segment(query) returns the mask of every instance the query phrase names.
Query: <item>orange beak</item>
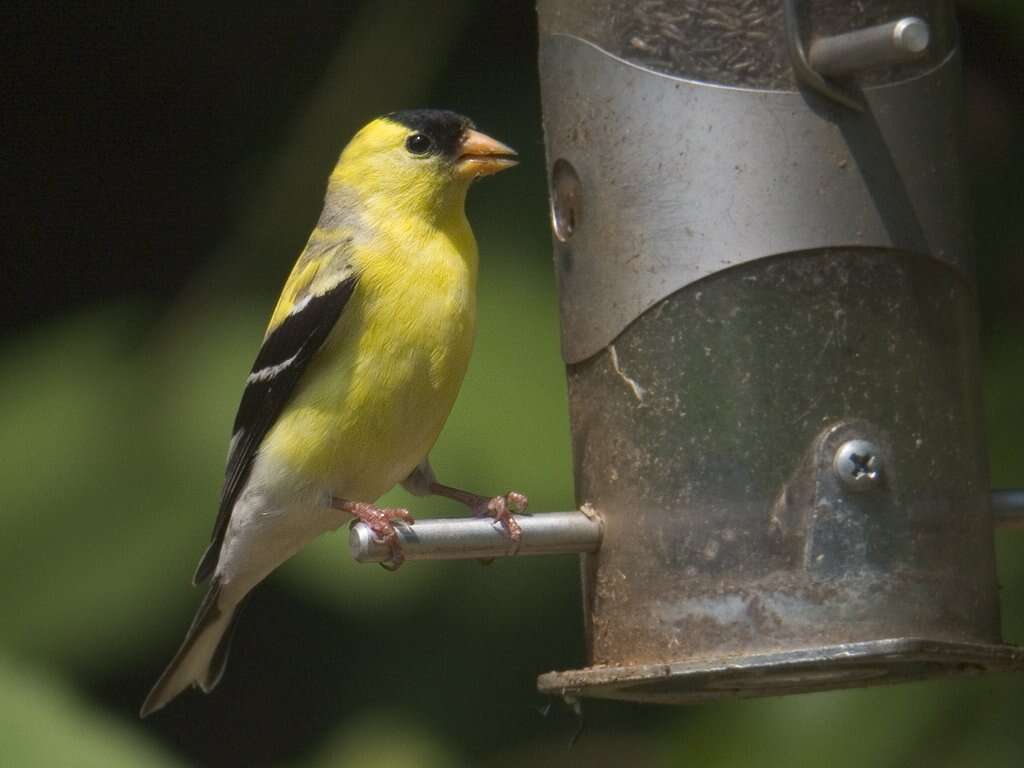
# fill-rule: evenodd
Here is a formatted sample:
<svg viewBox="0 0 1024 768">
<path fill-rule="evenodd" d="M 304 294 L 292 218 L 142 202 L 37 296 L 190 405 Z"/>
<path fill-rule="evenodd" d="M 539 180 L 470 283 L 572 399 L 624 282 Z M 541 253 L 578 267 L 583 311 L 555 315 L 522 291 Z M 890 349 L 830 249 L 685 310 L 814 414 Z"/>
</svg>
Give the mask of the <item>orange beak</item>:
<svg viewBox="0 0 1024 768">
<path fill-rule="evenodd" d="M 460 144 L 456 165 L 456 173 L 459 177 L 473 179 L 494 174 L 517 165 L 516 153 L 512 148 L 476 130 L 467 130 Z"/>
</svg>

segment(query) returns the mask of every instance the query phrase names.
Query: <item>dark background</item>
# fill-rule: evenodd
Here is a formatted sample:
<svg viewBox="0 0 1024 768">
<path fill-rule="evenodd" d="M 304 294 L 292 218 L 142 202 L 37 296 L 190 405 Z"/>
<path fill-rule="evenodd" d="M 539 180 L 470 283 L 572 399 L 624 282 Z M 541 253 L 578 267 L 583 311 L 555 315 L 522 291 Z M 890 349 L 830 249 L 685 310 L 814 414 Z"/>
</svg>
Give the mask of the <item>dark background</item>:
<svg viewBox="0 0 1024 768">
<path fill-rule="evenodd" d="M 480 335 L 465 390 L 434 457 L 448 481 L 478 489 L 525 489 L 538 511 L 573 506 L 566 411 L 549 249 L 535 56 L 535 16 L 529 2 L 455 2 L 83 4 L 8 3 L 3 6 L 2 216 L 3 294 L 0 340 L 0 760 L 9 765 L 379 765 L 384 766 L 701 764 L 1007 766 L 1024 761 L 1024 682 L 1012 676 L 682 709 L 586 703 L 584 735 L 568 752 L 577 718 L 533 692 L 536 673 L 582 664 L 577 565 L 571 557 L 496 563 L 410 564 L 394 575 L 349 562 L 343 535 L 327 537 L 262 585 L 242 618 L 226 678 L 212 696 L 188 695 L 145 723 L 135 717 L 144 694 L 178 644 L 198 597 L 187 585 L 212 523 L 231 417 L 274 296 L 318 214 L 324 178 L 349 135 L 372 116 L 397 108 L 429 105 L 457 109 L 522 153 L 522 167 L 474 189 L 469 208 L 482 252 Z M 975 0 L 958 4 L 963 40 L 993 483 L 1024 486 L 1019 447 L 1024 373 L 1024 149 L 1024 9 L 1012 0 Z M 1024 643 L 1024 534 L 998 534 L 1006 639 Z M 444 502 L 416 502 L 417 513 L 458 514 Z"/>
</svg>

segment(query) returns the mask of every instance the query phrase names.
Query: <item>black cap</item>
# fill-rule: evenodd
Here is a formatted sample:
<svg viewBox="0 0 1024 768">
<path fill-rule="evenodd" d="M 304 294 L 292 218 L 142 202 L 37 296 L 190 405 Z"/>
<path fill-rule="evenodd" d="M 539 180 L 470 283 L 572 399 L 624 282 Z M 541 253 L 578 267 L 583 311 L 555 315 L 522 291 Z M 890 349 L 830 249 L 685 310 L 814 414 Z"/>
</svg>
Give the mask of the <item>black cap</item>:
<svg viewBox="0 0 1024 768">
<path fill-rule="evenodd" d="M 462 115 L 446 110 L 420 109 L 399 111 L 388 114 L 385 118 L 408 128 L 413 132 L 426 136 L 431 142 L 430 153 L 454 157 L 461 139 L 466 131 L 474 127 L 472 121 Z"/>
</svg>

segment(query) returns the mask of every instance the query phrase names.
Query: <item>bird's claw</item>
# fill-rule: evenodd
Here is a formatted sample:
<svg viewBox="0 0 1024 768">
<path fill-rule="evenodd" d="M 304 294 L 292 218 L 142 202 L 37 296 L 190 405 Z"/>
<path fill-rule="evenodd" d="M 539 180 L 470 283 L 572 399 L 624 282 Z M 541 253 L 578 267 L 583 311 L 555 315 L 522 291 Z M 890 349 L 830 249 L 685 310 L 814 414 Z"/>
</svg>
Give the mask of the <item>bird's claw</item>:
<svg viewBox="0 0 1024 768">
<path fill-rule="evenodd" d="M 512 543 L 518 544 L 522 535 L 522 529 L 514 516 L 518 514 L 526 514 L 528 499 L 526 495 L 515 491 L 511 491 L 507 493 L 487 499 L 475 509 L 475 516 L 480 517 L 491 517 L 500 524 Z"/>
<path fill-rule="evenodd" d="M 390 571 L 395 571 L 401 566 L 405 559 L 400 544 L 395 526 L 396 522 L 403 525 L 412 525 L 415 521 L 409 510 L 402 508 L 381 508 L 371 504 L 361 503 L 346 503 L 346 509 L 354 518 L 352 525 L 359 521 L 364 522 L 373 534 L 377 542 L 388 546 L 391 556 L 389 560 L 381 563 L 382 567 Z"/>
</svg>

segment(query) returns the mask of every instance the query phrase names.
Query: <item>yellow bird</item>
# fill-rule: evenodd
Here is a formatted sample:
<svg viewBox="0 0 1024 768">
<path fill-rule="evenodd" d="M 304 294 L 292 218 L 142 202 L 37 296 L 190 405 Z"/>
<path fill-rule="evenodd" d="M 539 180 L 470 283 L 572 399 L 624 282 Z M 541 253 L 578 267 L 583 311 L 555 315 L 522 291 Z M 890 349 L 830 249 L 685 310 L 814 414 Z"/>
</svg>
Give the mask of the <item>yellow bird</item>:
<svg viewBox="0 0 1024 768">
<path fill-rule="evenodd" d="M 245 387 L 235 421 L 219 509 L 211 541 L 196 570 L 194 584 L 210 578 L 210 586 L 182 645 L 142 705 L 142 717 L 162 707 L 191 684 L 210 692 L 223 674 L 233 625 L 245 596 L 268 574 L 318 536 L 353 518 L 365 521 L 392 549 L 393 568 L 402 562 L 393 522 L 413 522 L 407 510 L 378 508 L 373 502 L 398 483 L 416 495 L 442 494 L 501 521 L 513 538 L 519 535 L 512 513 L 525 510 L 527 497 L 515 492 L 490 498 L 439 484 L 427 458 L 452 408 L 467 368 L 474 337 L 478 250 L 463 207 L 471 181 L 516 165 L 514 150 L 475 130 L 470 120 L 449 111 L 417 110 L 391 113 L 366 125 L 349 142 L 330 176 L 323 211 L 283 289 Z"/>
</svg>

